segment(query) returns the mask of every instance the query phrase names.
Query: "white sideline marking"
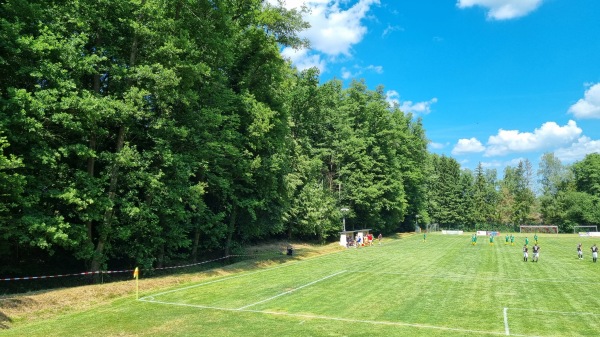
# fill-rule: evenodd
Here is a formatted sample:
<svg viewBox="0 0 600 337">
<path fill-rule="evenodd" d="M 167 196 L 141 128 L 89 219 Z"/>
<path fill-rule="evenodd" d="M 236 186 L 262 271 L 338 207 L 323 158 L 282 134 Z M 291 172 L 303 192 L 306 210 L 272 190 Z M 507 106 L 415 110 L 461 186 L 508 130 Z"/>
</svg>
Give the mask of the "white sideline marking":
<svg viewBox="0 0 600 337">
<path fill-rule="evenodd" d="M 309 258 L 293 263 L 279 265 L 272 267 L 270 267 L 253 272 L 247 273 L 238 274 L 233 276 L 221 278 L 216 280 L 205 282 L 200 283 L 185 287 L 179 288 L 150 295 L 140 298 L 140 300 L 144 300 L 148 298 L 154 299 L 155 296 L 160 296 L 166 294 L 180 291 L 194 288 L 202 286 L 220 282 L 232 279 L 251 275 L 264 272 L 278 269 L 299 264 L 307 261 L 311 261 L 316 259 L 333 255 L 341 252 L 345 252 L 347 250 L 342 250 L 340 251 L 331 253 L 324 255 L 316 256 L 318 257 Z"/>
<path fill-rule="evenodd" d="M 510 336 L 510 332 L 508 322 L 508 315 L 507 313 L 508 309 L 506 306 L 503 310 L 504 318 L 505 334 L 508 336 Z"/>
<path fill-rule="evenodd" d="M 377 325 L 398 326 L 447 331 L 469 333 L 483 335 L 496 335 L 501 336 L 506 334 L 505 332 L 491 331 L 475 330 L 437 326 L 414 323 L 368 320 L 355 319 L 307 314 L 297 314 L 282 312 L 227 308 L 223 308 L 199 305 L 171 302 L 157 301 L 153 300 L 139 299 L 139 301 L 150 303 L 179 306 L 222 311 L 256 313 L 260 314 L 273 315 L 304 318 L 346 322 L 355 323 L 361 323 Z M 509 336 L 524 337 L 533 337 L 535 336 L 516 334 L 512 334 Z"/>
<path fill-rule="evenodd" d="M 344 270 L 325 277 L 315 281 L 309 283 L 299 287 L 279 294 L 258 302 L 254 303 L 239 308 L 236 310 L 243 310 L 249 307 L 264 303 L 279 297 L 293 292 L 309 286 L 335 276 L 347 272 Z"/>
</svg>

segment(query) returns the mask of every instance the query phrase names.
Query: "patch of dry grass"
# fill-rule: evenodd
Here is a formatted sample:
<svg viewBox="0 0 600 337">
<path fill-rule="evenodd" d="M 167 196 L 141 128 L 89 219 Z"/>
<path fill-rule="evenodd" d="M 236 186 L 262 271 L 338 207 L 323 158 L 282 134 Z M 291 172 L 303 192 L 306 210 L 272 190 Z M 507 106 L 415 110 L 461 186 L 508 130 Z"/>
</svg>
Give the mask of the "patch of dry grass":
<svg viewBox="0 0 600 337">
<path fill-rule="evenodd" d="M 50 318 L 67 313 L 87 310 L 120 298 L 135 296 L 135 280 L 59 289 L 6 296 L 0 296 L 0 329 L 5 329 L 17 323 Z M 146 293 L 175 286 L 204 280 L 211 277 L 227 275 L 250 269 L 267 267 L 277 264 L 284 263 L 291 260 L 284 255 L 288 244 L 284 242 L 274 242 L 263 245 L 246 248 L 246 254 L 259 256 L 264 253 L 264 258 L 243 261 L 227 266 L 206 271 L 164 276 L 139 280 L 139 293 Z M 301 243 L 292 243 L 296 254 L 291 259 L 303 259 L 319 255 L 330 253 L 344 249 L 336 243 L 325 245 L 313 245 Z"/>
</svg>

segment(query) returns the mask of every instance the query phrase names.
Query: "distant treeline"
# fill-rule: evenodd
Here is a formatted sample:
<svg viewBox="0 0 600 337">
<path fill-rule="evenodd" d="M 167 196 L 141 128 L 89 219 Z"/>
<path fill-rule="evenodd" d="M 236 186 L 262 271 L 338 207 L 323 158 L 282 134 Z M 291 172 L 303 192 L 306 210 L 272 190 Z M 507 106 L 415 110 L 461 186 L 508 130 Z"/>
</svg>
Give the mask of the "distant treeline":
<svg viewBox="0 0 600 337">
<path fill-rule="evenodd" d="M 337 79 L 321 84 L 316 68 L 299 72 L 279 54 L 282 46 L 298 48 L 308 45 L 297 34 L 307 27 L 299 12 L 265 4 L 262 0 L 76 1 L 15 0 L 0 3 L 0 275 L 17 276 L 44 270 L 101 270 L 138 265 L 147 268 L 232 254 L 248 243 L 277 238 L 324 242 L 336 237 L 345 215 L 347 228 L 372 228 L 374 232 L 413 231 L 418 224 L 437 223 L 444 228 L 471 229 L 483 226 L 513 226 L 520 223 L 554 223 L 566 230 L 574 224 L 599 224 L 598 198 L 600 194 L 600 155 L 592 155 L 571 167 L 563 166 L 551 153 L 545 156 L 540 167 L 541 191 L 534 193 L 534 174 L 528 160 L 506 169 L 500 181 L 495 170 L 479 168 L 474 172 L 463 170 L 455 159 L 428 153 L 428 142 L 421 120 L 388 103 L 383 87 L 372 90 L 359 80 L 345 88 Z"/>
</svg>

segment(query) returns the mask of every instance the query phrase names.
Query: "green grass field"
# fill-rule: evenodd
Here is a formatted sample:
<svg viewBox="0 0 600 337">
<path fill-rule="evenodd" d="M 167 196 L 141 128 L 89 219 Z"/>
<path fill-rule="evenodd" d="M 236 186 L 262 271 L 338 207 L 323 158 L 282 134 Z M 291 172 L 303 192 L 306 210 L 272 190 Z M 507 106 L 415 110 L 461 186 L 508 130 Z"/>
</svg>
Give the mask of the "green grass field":
<svg viewBox="0 0 600 337">
<path fill-rule="evenodd" d="M 490 336 L 499 335 L 522 336 L 597 336 L 600 332 L 600 304 L 598 281 L 600 263 L 592 263 L 589 247 L 600 239 L 580 238 L 574 235 L 540 235 L 540 258 L 538 263 L 523 262 L 521 249 L 524 243 L 524 236 L 518 236 L 514 246 L 504 245 L 504 237 L 497 238 L 493 247 L 481 236 L 475 246 L 470 245 L 470 235 L 443 235 L 429 234 L 425 243 L 419 234 L 395 240 L 384 240 L 384 245 L 345 250 L 307 259 L 293 258 L 281 264 L 208 279 L 200 283 L 187 284 L 140 294 L 140 300 L 136 301 L 134 296 L 96 307 L 92 310 L 64 315 L 53 319 L 20 324 L 0 334 L 8 336 L 98 336 L 170 336 L 174 335 L 197 336 Z M 578 242 L 583 242 L 585 260 L 578 260 L 575 248 Z"/>
</svg>

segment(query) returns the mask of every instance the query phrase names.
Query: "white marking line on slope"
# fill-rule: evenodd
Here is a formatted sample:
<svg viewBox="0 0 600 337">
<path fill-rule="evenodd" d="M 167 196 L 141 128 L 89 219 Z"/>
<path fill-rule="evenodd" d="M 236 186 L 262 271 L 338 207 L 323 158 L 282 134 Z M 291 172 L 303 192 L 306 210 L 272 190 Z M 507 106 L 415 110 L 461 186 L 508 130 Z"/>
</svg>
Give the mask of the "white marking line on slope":
<svg viewBox="0 0 600 337">
<path fill-rule="evenodd" d="M 152 298 L 170 293 L 181 291 L 211 284 L 242 277 L 264 272 L 278 269 L 290 266 L 294 266 L 301 263 L 333 255 L 341 252 L 345 252 L 347 250 L 343 250 L 336 252 L 318 256 L 313 258 L 309 258 L 294 263 L 279 265 L 272 267 L 270 267 L 253 272 L 240 274 L 215 280 L 192 285 L 190 286 L 179 288 L 150 295 L 141 298 L 138 300 L 144 300 L 148 298 Z"/>
<path fill-rule="evenodd" d="M 507 314 L 508 309 L 506 306 L 503 310 L 504 319 L 505 333 L 508 336 L 510 336 L 510 332 L 508 322 L 508 312 Z"/>
<path fill-rule="evenodd" d="M 533 282 L 556 283 L 566 283 L 589 284 L 597 284 L 596 281 L 585 282 L 579 281 L 574 281 L 555 279 L 525 279 L 503 278 L 480 277 L 474 276 L 448 275 L 430 274 L 419 274 L 415 273 L 403 272 L 384 272 L 362 271 L 354 271 L 354 273 L 364 273 L 378 275 L 388 275 L 411 276 L 417 276 L 434 278 L 447 279 L 472 279 L 503 282 L 507 281 L 524 282 L 530 283 Z"/>
<path fill-rule="evenodd" d="M 296 291 L 309 286 L 325 280 L 338 275 L 347 272 L 344 270 L 339 272 L 338 272 L 315 281 L 309 283 L 299 287 L 279 294 L 258 302 L 254 303 L 238 308 L 238 310 L 243 310 L 249 307 L 264 303 L 272 300 L 279 297 Z"/>
<path fill-rule="evenodd" d="M 228 308 L 223 308 L 191 304 L 159 301 L 153 301 L 140 299 L 140 301 L 151 303 L 188 307 L 213 310 L 235 312 L 242 312 L 284 316 L 311 319 L 315 319 L 356 323 L 362 323 L 376 325 L 398 326 L 447 331 L 485 335 L 497 335 L 499 336 L 506 335 L 505 332 L 491 331 L 476 330 L 456 328 L 429 325 L 413 323 L 367 320 L 344 318 L 318 315 L 304 314 L 298 314 L 279 312 Z M 511 334 L 511 336 L 522 337 L 533 337 L 535 336 L 516 334 Z"/>
</svg>

